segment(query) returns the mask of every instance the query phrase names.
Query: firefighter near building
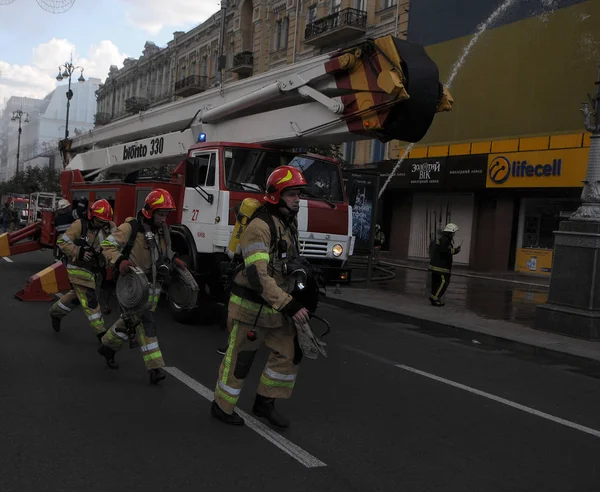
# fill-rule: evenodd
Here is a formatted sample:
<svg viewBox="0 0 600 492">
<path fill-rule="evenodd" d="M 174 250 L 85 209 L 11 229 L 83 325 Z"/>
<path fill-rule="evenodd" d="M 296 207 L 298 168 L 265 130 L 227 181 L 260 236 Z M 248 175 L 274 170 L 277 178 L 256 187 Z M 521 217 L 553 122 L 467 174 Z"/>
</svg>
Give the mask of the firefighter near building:
<svg viewBox="0 0 600 492">
<path fill-rule="evenodd" d="M 436 113 L 451 110 L 453 99 L 439 81 L 438 68 L 421 46 L 386 36 L 242 80 L 124 118 L 62 143 L 66 166 L 61 175 L 63 197 L 73 204 L 86 198 L 90 204 L 99 199 L 107 199 L 114 208 L 116 223 L 123 223 L 140 209 L 146 196 L 155 188 L 162 188 L 172 196 L 177 209 L 168 216 L 172 249 L 187 266 L 199 285 L 198 308 L 189 308 L 176 301 L 181 284 L 176 278 L 168 288 L 170 309 L 173 317 L 181 322 L 197 318 L 208 301 L 226 302 L 227 296 L 223 280 L 231 262 L 228 247 L 236 220 L 236 208 L 248 197 L 264 203 L 266 179 L 279 166 L 292 166 L 304 175 L 307 185 L 301 197 L 297 214 L 299 255 L 320 268 L 327 280 L 337 282 L 349 279 L 348 257 L 353 253 L 352 216 L 345 192 L 340 165 L 335 160 L 297 150 L 364 139 L 418 141 L 426 134 Z M 26 249 L 53 245 L 52 232 L 42 233 L 26 247 L 9 235 L 0 236 L 0 255 L 7 256 Z M 45 296 L 48 283 L 30 279 L 24 298 L 31 292 L 40 298 Z M 143 177 L 146 170 L 170 168 L 168 177 Z M 43 218 L 44 227 L 51 227 L 53 216 Z"/>
</svg>

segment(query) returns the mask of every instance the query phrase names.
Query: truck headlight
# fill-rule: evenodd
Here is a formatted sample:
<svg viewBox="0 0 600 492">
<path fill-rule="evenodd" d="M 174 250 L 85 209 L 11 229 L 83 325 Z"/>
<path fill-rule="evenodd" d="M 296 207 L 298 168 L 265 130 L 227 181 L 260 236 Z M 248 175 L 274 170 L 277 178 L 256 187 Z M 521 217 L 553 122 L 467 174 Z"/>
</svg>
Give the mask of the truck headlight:
<svg viewBox="0 0 600 492">
<path fill-rule="evenodd" d="M 341 256 L 343 252 L 343 248 L 342 245 L 338 244 L 335 244 L 332 249 L 332 252 L 333 256 L 338 257 L 340 257 Z"/>
</svg>

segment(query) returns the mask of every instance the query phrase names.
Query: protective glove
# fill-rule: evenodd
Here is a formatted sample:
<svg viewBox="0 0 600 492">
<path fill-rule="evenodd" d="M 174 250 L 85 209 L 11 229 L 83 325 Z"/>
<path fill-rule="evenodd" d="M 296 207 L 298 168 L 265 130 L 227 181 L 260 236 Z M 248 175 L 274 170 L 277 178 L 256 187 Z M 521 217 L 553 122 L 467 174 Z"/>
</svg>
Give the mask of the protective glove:
<svg viewBox="0 0 600 492">
<path fill-rule="evenodd" d="M 119 272 L 121 275 L 125 275 L 129 270 L 130 265 L 131 267 L 131 262 L 128 260 L 122 260 L 119 265 Z"/>
<path fill-rule="evenodd" d="M 295 321 L 302 323 L 308 323 L 310 318 L 308 310 L 296 299 L 292 298 L 292 299 L 282 310 Z"/>
<path fill-rule="evenodd" d="M 78 258 L 78 259 L 86 262 L 90 262 L 93 258 L 93 254 L 90 249 L 85 247 L 81 247 L 79 251 Z"/>
<path fill-rule="evenodd" d="M 296 328 L 298 343 L 303 353 L 303 355 L 309 359 L 317 359 L 319 353 L 327 358 L 327 354 L 325 348 L 327 344 L 314 335 L 308 323 L 300 322 L 295 320 L 294 323 Z"/>
<path fill-rule="evenodd" d="M 186 264 L 181 259 L 177 258 L 176 257 L 174 261 L 175 265 L 184 270 L 186 270 L 188 269 Z"/>
</svg>

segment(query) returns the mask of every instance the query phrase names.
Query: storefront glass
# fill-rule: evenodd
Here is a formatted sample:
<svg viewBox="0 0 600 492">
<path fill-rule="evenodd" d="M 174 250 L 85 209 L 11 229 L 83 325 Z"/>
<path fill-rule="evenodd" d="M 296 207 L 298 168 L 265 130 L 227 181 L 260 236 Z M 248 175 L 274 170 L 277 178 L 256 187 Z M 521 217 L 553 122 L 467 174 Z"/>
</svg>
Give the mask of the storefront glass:
<svg viewBox="0 0 600 492">
<path fill-rule="evenodd" d="M 554 233 L 559 227 L 560 222 L 569 218 L 579 205 L 579 200 L 567 199 L 522 199 L 519 220 L 519 228 L 515 266 L 516 271 L 527 273 L 535 273 L 550 276 L 552 269 L 552 261 L 554 242 Z"/>
</svg>

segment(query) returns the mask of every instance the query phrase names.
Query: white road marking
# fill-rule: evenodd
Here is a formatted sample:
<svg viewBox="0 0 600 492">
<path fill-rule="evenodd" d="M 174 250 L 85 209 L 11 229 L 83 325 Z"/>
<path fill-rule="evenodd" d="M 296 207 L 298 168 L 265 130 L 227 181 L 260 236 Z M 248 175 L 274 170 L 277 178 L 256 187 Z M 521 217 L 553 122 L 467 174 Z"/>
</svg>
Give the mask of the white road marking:
<svg viewBox="0 0 600 492">
<path fill-rule="evenodd" d="M 600 431 L 546 413 L 486 392 L 471 387 L 460 383 L 455 382 L 415 368 L 397 363 L 368 352 L 348 346 L 343 346 L 344 348 L 407 371 L 463 390 L 489 399 L 508 406 L 536 416 L 585 433 L 600 438 Z"/>
<path fill-rule="evenodd" d="M 280 434 L 248 414 L 242 410 L 236 409 L 237 413 L 244 418 L 246 425 L 280 449 L 308 468 L 325 467 L 326 464 L 285 438 Z M 166 367 L 163 369 L 179 380 L 187 386 L 206 399 L 211 402 L 214 400 L 213 391 L 203 385 L 178 369 L 174 367 Z"/>
<path fill-rule="evenodd" d="M 4 260 L 9 263 L 14 263 L 12 259 L 8 257 L 3 257 Z"/>
<path fill-rule="evenodd" d="M 434 380 L 472 393 L 525 412 L 586 433 L 596 437 L 600 438 L 600 431 L 563 419 L 511 401 L 483 391 L 434 375 L 405 365 L 396 364 L 396 367 Z"/>
</svg>

